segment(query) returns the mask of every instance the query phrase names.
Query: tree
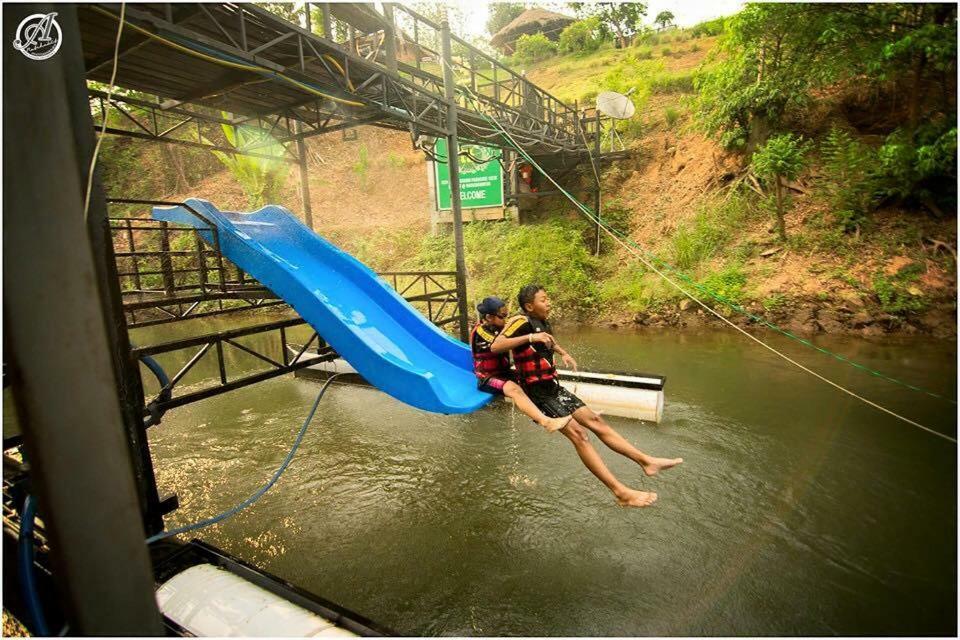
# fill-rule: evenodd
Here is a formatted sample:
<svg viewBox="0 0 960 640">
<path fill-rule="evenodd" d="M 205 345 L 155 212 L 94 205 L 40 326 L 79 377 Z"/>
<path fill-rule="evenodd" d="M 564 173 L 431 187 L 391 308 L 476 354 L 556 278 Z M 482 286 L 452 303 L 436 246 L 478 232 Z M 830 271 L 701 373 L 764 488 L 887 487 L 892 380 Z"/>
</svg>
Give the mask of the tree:
<svg viewBox="0 0 960 640">
<path fill-rule="evenodd" d="M 602 41 L 599 18 L 595 16 L 583 20 L 579 20 L 569 25 L 561 32 L 558 42 L 560 51 L 567 53 L 590 52 L 598 49 Z"/>
<path fill-rule="evenodd" d="M 250 207 L 256 208 L 279 201 L 280 193 L 286 181 L 290 165 L 284 161 L 284 148 L 278 143 L 273 143 L 258 149 L 258 153 L 275 156 L 276 160 L 215 151 L 210 151 L 234 176 L 247 196 Z M 262 133 L 252 129 L 221 124 L 221 128 L 228 144 L 235 149 L 241 149 L 264 140 Z M 210 141 L 200 137 L 200 141 L 210 145 Z M 221 113 L 226 120 L 231 114 Z"/>
<path fill-rule="evenodd" d="M 591 3 L 575 2 L 570 4 L 578 13 L 581 18 L 596 16 L 601 21 L 601 34 L 605 37 L 609 35 L 615 35 L 618 48 L 625 48 L 629 46 L 631 37 L 640 29 L 642 20 L 646 15 L 647 5 L 642 2 L 604 3 Z"/>
<path fill-rule="evenodd" d="M 800 137 L 788 133 L 772 137 L 753 154 L 751 165 L 754 172 L 766 183 L 774 187 L 775 201 L 776 227 L 780 240 L 786 242 L 784 212 L 786 208 L 782 180 L 795 180 L 804 167 L 809 144 Z"/>
<path fill-rule="evenodd" d="M 511 22 L 526 10 L 526 6 L 522 3 L 499 2 L 489 4 L 489 10 L 486 26 L 487 32 L 492 36 L 498 32 L 505 26 Z"/>
<path fill-rule="evenodd" d="M 668 10 L 666 10 L 658 13 L 653 23 L 659 24 L 661 30 L 665 29 L 668 24 L 672 24 L 674 22 L 675 18 L 674 14 Z"/>
</svg>

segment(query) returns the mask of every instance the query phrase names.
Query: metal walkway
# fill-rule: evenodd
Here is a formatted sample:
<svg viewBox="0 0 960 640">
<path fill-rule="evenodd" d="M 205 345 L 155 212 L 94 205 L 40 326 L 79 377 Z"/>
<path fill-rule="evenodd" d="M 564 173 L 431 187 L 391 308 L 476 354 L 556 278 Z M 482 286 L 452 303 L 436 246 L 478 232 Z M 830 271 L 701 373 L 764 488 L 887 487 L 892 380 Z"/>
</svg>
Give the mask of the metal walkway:
<svg viewBox="0 0 960 640">
<path fill-rule="evenodd" d="M 253 4 L 207 3 L 128 4 L 120 47 L 116 85 L 142 94 L 114 96 L 113 106 L 119 109 L 127 128 L 108 127 L 108 132 L 202 146 L 203 125 L 253 125 L 283 144 L 293 162 L 297 155 L 290 145 L 303 138 L 364 124 L 411 131 L 415 140 L 452 134 L 447 110 L 455 102 L 458 133 L 463 142 L 495 144 L 499 135 L 486 118 L 495 118 L 534 154 L 586 155 L 584 137 L 591 138 L 599 122 L 564 103 L 436 23 L 399 4 L 384 3 L 380 13 L 369 3 L 309 3 L 289 17 L 299 25 Z M 109 83 L 120 12 L 119 4 L 77 5 L 87 79 Z M 456 81 L 480 97 L 480 105 L 458 93 L 451 101 L 443 81 L 445 59 Z M 273 142 L 265 138 L 243 150 L 251 154 Z M 105 94 L 93 90 L 95 100 L 105 101 Z"/>
</svg>

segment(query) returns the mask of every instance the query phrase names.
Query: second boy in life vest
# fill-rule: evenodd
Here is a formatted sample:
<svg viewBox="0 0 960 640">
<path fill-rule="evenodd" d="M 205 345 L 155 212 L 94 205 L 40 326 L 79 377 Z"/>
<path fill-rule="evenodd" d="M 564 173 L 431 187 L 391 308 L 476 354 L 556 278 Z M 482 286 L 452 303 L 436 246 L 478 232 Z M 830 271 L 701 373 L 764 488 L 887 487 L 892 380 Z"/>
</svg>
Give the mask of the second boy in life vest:
<svg viewBox="0 0 960 640">
<path fill-rule="evenodd" d="M 501 344 L 497 351 L 491 346 L 504 325 L 504 319 L 508 316 L 506 304 L 503 300 L 491 296 L 483 300 L 477 307 L 480 320 L 472 331 L 470 340 L 474 363 L 474 370 L 478 380 L 478 389 L 495 395 L 501 394 L 511 399 L 519 410 L 550 432 L 562 429 L 571 419 L 570 412 L 547 417 L 534 405 L 515 381 L 513 372 L 510 367 L 509 349 L 514 345 L 516 341 Z M 542 341 L 550 341 L 549 335 L 545 334 L 538 338 Z"/>
</svg>

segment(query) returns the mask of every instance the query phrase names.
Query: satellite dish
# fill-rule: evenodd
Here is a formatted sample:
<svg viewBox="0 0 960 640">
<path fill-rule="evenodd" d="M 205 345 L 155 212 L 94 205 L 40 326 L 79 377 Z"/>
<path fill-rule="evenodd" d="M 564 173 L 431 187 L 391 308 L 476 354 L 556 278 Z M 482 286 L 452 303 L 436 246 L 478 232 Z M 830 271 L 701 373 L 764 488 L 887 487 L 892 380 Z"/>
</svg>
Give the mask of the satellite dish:
<svg viewBox="0 0 960 640">
<path fill-rule="evenodd" d="M 626 95 L 611 91 L 606 91 L 602 92 L 597 96 L 596 107 L 599 112 L 614 119 L 620 120 L 631 118 L 635 113 L 635 107 L 628 96 L 631 91 Z"/>
</svg>

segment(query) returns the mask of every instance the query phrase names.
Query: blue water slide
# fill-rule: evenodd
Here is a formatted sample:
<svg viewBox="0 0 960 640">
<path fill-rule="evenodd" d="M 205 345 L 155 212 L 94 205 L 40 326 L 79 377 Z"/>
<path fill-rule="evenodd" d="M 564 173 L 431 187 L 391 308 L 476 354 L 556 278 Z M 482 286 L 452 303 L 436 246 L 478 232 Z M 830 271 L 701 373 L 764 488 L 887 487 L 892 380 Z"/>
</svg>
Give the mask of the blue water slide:
<svg viewBox="0 0 960 640">
<path fill-rule="evenodd" d="M 491 396 L 476 389 L 470 349 L 435 326 L 366 265 L 311 231 L 284 207 L 271 205 L 251 213 L 221 211 L 203 199 L 187 199 L 188 204 L 217 227 L 221 253 L 293 307 L 367 381 L 398 400 L 426 411 L 449 414 L 471 412 L 490 402 Z M 193 226 L 211 246 L 213 233 L 204 229 L 208 225 L 183 206 L 153 208 L 153 219 Z"/>
</svg>

